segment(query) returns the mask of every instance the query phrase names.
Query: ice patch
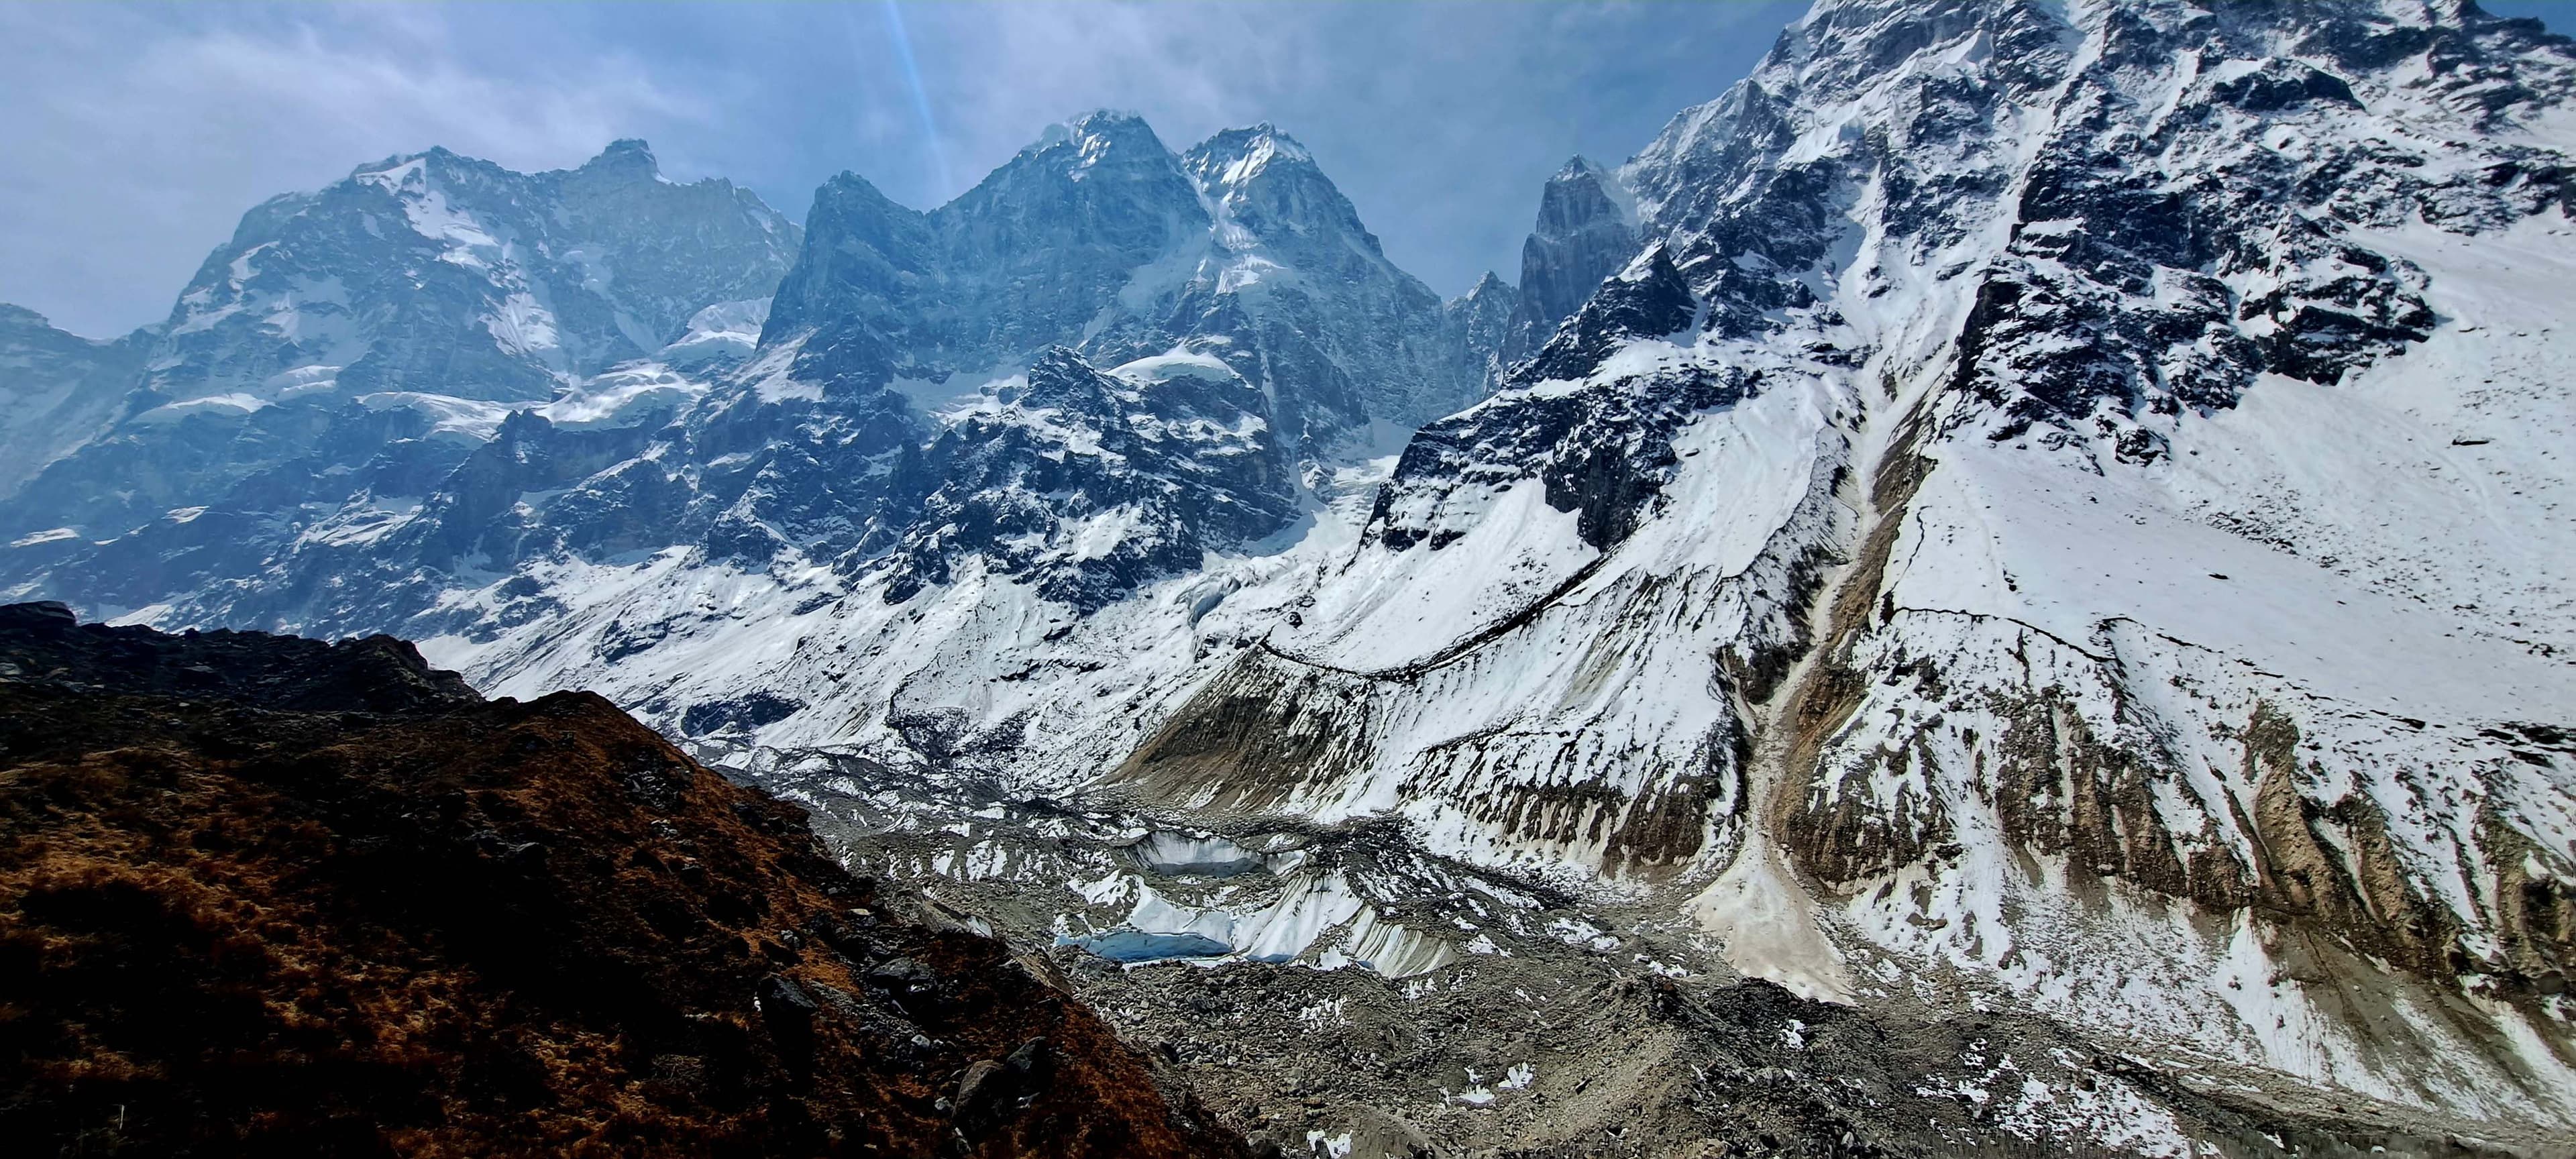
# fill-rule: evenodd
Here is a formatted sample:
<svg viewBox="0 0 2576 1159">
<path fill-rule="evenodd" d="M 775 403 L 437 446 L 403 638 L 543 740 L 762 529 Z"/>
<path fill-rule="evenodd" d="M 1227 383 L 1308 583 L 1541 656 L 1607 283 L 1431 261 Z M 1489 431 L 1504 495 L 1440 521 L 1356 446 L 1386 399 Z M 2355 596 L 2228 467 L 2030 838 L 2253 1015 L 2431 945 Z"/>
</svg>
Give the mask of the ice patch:
<svg viewBox="0 0 2576 1159">
<path fill-rule="evenodd" d="M 1130 855 L 1146 868 L 1168 876 L 1228 877 L 1265 870 L 1267 865 L 1266 857 L 1220 836 L 1197 837 L 1165 831 L 1156 831 L 1128 848 Z"/>
<path fill-rule="evenodd" d="M 692 315 L 682 336 L 661 347 L 655 357 L 673 365 L 694 365 L 714 360 L 747 358 L 755 351 L 773 299 L 760 298 L 718 303 L 702 308 Z"/>
</svg>

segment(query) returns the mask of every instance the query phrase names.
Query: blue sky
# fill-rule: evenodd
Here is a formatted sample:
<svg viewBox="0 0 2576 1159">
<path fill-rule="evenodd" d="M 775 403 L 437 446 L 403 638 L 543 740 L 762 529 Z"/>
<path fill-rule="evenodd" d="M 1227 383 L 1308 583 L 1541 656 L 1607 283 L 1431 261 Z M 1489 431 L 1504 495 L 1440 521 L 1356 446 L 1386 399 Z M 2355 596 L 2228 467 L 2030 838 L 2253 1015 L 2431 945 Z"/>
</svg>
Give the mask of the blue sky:
<svg viewBox="0 0 2576 1159">
<path fill-rule="evenodd" d="M 1645 143 L 1669 116 L 1738 80 L 1805 4 L 1799 0 L 1656 0 L 1622 3 L 956 3 L 284 5 L 0 3 L 0 244 L 0 299 L 40 310 L 74 331 L 103 337 L 164 316 L 176 292 L 247 207 L 277 192 L 322 186 L 364 161 L 437 144 L 527 170 L 577 164 L 616 136 L 646 137 L 672 177 L 728 176 L 800 219 L 817 184 L 840 169 L 858 170 L 896 199 L 925 208 L 962 191 L 1057 119 L 1096 106 L 1137 110 L 1177 149 L 1222 127 L 1271 120 L 1306 143 L 1400 263 L 1450 294 L 1490 267 L 1512 276 L 1542 180 L 1576 151 L 1615 162 Z M 2486 6 L 2569 24 L 2566 0 L 2510 0 Z"/>
</svg>

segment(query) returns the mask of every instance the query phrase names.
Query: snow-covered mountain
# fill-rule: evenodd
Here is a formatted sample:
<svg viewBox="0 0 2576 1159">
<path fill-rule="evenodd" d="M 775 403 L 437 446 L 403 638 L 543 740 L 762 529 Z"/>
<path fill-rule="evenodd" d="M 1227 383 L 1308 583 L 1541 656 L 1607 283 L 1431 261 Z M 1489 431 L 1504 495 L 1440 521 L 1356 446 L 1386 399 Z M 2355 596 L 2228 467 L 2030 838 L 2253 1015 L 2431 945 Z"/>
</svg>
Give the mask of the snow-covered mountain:
<svg viewBox="0 0 2576 1159">
<path fill-rule="evenodd" d="M 820 598 L 902 598 L 966 569 L 1012 573 L 1084 612 L 1200 563 L 1203 550 L 1263 540 L 1299 522 L 1301 462 L 1344 463 L 1480 392 L 1509 288 L 1446 303 L 1393 265 L 1305 149 L 1270 126 L 1229 131 L 1175 155 L 1136 117 L 1096 112 L 1058 126 L 957 200 L 924 214 L 892 203 L 854 174 L 825 185 L 802 235 L 721 182 L 681 187 L 657 179 L 640 144 L 624 142 L 578 171 L 523 176 L 438 151 L 369 167 L 324 193 L 263 205 L 188 290 L 122 425 L 49 471 L 5 512 L 24 542 L 7 562 L 16 587 L 168 620 L 484 635 L 560 606 L 534 569 L 663 551 L 819 586 Z"/>
<path fill-rule="evenodd" d="M 322 192 L 280 196 L 248 212 L 234 239 L 209 256 L 164 323 L 123 341 L 135 353 L 92 388 L 113 419 L 28 466 L 34 477 L 0 502 L 0 529 L 14 544 L 0 563 L 13 590 L 65 592 L 92 607 L 126 609 L 198 598 L 213 607 L 307 542 L 363 540 L 420 511 L 515 414 L 581 427 L 652 426 L 706 389 L 711 375 L 750 353 L 772 288 L 799 246 L 798 228 L 726 181 L 667 182 L 642 142 L 620 141 L 578 169 L 524 175 L 438 149 L 364 166 Z"/>
<path fill-rule="evenodd" d="M 1452 857 L 1673 896 L 1741 969 L 1822 998 L 1869 1002 L 1983 985 L 2109 1038 L 2170 1044 L 2384 1100 L 2510 1121 L 2576 1118 L 2563 992 L 2576 920 L 2576 715 L 2563 438 L 2576 54 L 2564 40 L 2457 5 L 1819 3 L 1743 85 L 1678 119 L 1619 175 L 1645 246 L 1485 402 L 1415 437 L 1356 537 L 1246 649 L 1174 699 L 1113 780 L 1202 810 L 1340 821 L 1391 812 Z"/>
<path fill-rule="evenodd" d="M 1286 446 L 1303 454 L 1329 454 L 1370 439 L 1372 423 L 1400 432 L 1474 398 L 1479 379 L 1457 359 L 1454 329 L 1437 295 L 1388 261 L 1349 203 L 1296 141 L 1268 125 L 1223 132 L 1175 156 L 1138 117 L 1100 111 L 1061 124 L 956 200 L 923 214 L 892 203 L 854 174 L 834 179 L 818 196 L 804 258 L 783 285 L 763 348 L 781 359 L 781 382 L 826 383 L 842 391 L 896 384 L 920 401 L 971 393 L 1053 345 L 1073 348 L 1101 367 L 1179 351 L 1216 357 L 1263 391 Z"/>
<path fill-rule="evenodd" d="M 497 695 L 580 686 L 883 839 L 886 870 L 975 885 L 1069 946 L 1450 977 L 1561 959 L 1687 978 L 1767 978 L 1804 998 L 1789 1046 L 1835 1009 L 1975 1033 L 1903 1088 L 1817 1086 L 1860 1117 L 1818 1136 L 1836 1147 L 1909 1115 L 1951 1145 L 2006 1135 L 2178 1156 L 2348 1121 L 2545 1148 L 2576 1130 L 2576 1047 L 2565 984 L 2576 955 L 2576 481 L 2563 450 L 2576 416 L 2565 288 L 2576 275 L 2576 47 L 2454 0 L 2326 0 L 2301 6 L 2151 0 L 1821 0 L 1742 84 L 1679 117 L 1624 167 L 1572 164 L 1548 184 L 1517 288 L 1492 278 L 1447 304 L 1393 267 L 1305 151 L 1271 128 L 1227 132 L 1175 155 L 1136 119 L 1096 113 L 1056 129 L 948 206 L 911 211 L 849 174 L 826 185 L 769 307 L 668 300 L 650 362 L 584 363 L 566 338 L 559 384 L 457 392 L 448 458 L 402 457 L 429 432 L 391 426 L 328 502 L 281 484 L 112 538 L 73 518 L 10 549 L 12 583 L 157 623 L 397 631 Z M 102 447 L 249 374 L 209 360 L 156 386 Z M 665 376 L 681 379 L 667 422 L 586 421 Z M 211 461 L 260 482 L 270 403 Z M 214 521 L 257 553 L 215 557 L 167 529 Z M 133 517 L 168 496 L 94 476 L 100 503 Z M 683 374 L 672 350 L 726 348 L 756 347 Z M 1739 1077 L 1727 1098 L 1778 1098 L 1784 1082 Z"/>
<path fill-rule="evenodd" d="M 249 211 L 231 241 L 208 256 L 155 338 L 114 428 L 41 472 L 0 511 L 0 526 L 21 534 L 67 527 L 96 540 L 127 534 L 185 508 L 277 513 L 295 504 L 337 505 L 361 488 L 382 496 L 421 496 L 514 407 L 545 406 L 583 422 L 679 401 L 698 389 L 650 359 L 672 346 L 677 364 L 697 362 L 710 350 L 698 324 L 756 323 L 759 305 L 798 249 L 798 230 L 747 192 L 718 179 L 683 185 L 663 180 L 643 142 L 622 140 L 577 169 L 523 175 L 439 149 L 375 163 L 316 193 L 281 195 Z"/>
</svg>

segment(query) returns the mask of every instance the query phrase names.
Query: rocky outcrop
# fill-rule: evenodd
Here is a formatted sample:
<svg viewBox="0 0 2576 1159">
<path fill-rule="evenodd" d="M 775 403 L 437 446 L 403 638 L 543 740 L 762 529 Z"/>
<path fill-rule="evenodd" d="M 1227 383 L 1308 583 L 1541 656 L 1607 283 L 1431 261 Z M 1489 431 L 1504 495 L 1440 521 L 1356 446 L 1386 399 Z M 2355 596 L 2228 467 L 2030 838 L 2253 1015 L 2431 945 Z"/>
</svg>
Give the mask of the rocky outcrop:
<svg viewBox="0 0 2576 1159">
<path fill-rule="evenodd" d="M 206 1154 L 1242 1155 L 1242 1146 L 1182 1096 L 1166 1097 L 1139 1058 L 1050 978 L 938 910 L 845 872 L 814 843 L 800 811 L 724 781 L 596 696 L 564 692 L 532 702 L 486 701 L 396 640 L 323 642 L 229 631 L 178 636 L 76 623 L 57 605 L 0 607 L 0 978 L 12 1000 L 0 1023 L 0 1130 L 37 1149 Z"/>
</svg>

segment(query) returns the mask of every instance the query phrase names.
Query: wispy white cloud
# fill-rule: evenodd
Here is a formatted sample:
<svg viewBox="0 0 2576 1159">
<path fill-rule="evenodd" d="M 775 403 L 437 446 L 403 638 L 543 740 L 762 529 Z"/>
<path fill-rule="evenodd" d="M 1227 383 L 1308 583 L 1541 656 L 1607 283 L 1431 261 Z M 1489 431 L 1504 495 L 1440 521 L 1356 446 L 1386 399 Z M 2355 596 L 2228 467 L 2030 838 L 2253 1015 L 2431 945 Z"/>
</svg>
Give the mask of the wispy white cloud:
<svg viewBox="0 0 2576 1159">
<path fill-rule="evenodd" d="M 706 116 L 704 107 L 652 83 L 639 61 L 614 59 L 585 62 L 588 68 L 535 78 L 492 76 L 465 67 L 440 37 L 411 33 L 395 41 L 345 45 L 313 24 L 302 24 L 275 38 L 219 30 L 173 37 L 150 44 L 115 83 L 114 103 L 88 110 L 86 131 L 167 148 L 291 148 L 325 163 L 342 163 L 370 149 L 402 149 L 433 141 L 515 167 L 544 166 L 578 158 L 637 120 Z"/>
</svg>

